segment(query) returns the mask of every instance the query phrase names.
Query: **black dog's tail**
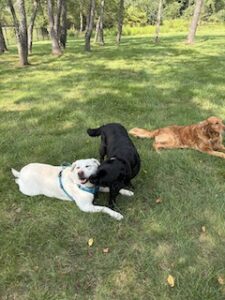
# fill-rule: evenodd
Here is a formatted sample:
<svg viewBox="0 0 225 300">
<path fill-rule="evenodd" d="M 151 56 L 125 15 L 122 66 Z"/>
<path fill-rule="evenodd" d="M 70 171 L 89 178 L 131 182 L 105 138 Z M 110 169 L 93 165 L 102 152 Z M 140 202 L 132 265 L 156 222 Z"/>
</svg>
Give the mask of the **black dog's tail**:
<svg viewBox="0 0 225 300">
<path fill-rule="evenodd" d="M 101 127 L 93 129 L 90 128 L 88 129 L 87 130 L 88 135 L 94 137 L 102 135 L 101 134 Z"/>
</svg>

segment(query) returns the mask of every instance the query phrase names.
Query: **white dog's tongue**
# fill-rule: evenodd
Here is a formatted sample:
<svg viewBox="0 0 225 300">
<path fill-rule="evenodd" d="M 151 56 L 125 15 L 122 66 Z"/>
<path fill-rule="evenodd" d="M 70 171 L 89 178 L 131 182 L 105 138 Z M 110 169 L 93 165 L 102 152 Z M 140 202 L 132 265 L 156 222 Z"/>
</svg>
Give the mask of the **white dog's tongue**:
<svg viewBox="0 0 225 300">
<path fill-rule="evenodd" d="M 80 179 L 81 184 L 85 184 L 88 180 L 89 179 Z"/>
</svg>

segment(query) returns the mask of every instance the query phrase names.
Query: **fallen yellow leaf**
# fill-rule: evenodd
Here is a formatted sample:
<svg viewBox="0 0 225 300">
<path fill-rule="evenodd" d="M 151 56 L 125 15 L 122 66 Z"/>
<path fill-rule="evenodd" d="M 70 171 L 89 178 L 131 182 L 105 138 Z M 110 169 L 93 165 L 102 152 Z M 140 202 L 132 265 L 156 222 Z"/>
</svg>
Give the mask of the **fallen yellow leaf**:
<svg viewBox="0 0 225 300">
<path fill-rule="evenodd" d="M 201 229 L 204 234 L 206 231 L 206 227 L 204 226 L 202 226 Z"/>
<path fill-rule="evenodd" d="M 106 253 L 104 254 L 109 253 L 109 248 L 104 248 L 103 251 L 103 253 Z"/>
<path fill-rule="evenodd" d="M 157 198 L 155 202 L 158 204 L 162 202 L 161 198 Z"/>
<path fill-rule="evenodd" d="M 171 286 L 169 287 L 174 287 L 175 285 L 175 278 L 171 275 L 170 274 L 167 278 L 167 283 Z"/>
<path fill-rule="evenodd" d="M 92 239 L 91 237 L 88 241 L 88 246 L 91 247 L 93 245 L 94 241 L 93 237 Z"/>
<path fill-rule="evenodd" d="M 222 285 L 224 285 L 225 283 L 224 277 L 220 276 L 217 278 L 219 284 Z"/>
</svg>

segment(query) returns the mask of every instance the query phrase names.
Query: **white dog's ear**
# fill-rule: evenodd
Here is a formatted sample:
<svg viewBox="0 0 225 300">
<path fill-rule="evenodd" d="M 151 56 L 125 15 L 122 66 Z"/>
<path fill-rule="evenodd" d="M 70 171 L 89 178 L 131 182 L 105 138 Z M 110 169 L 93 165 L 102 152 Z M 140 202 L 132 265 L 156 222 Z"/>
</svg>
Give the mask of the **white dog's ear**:
<svg viewBox="0 0 225 300">
<path fill-rule="evenodd" d="M 96 159 L 92 158 L 92 161 L 98 165 L 96 166 L 100 166 L 100 162 Z"/>
<path fill-rule="evenodd" d="M 71 167 L 71 171 L 73 171 L 76 166 L 76 161 L 72 163 Z"/>
</svg>

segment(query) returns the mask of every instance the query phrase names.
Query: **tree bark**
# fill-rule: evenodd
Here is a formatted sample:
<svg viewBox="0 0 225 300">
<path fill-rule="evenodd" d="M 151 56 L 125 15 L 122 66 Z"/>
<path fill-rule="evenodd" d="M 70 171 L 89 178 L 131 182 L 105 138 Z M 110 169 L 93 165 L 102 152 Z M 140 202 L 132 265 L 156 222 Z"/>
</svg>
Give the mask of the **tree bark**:
<svg viewBox="0 0 225 300">
<path fill-rule="evenodd" d="M 80 30 L 79 28 L 80 33 L 82 33 L 84 29 L 84 20 L 83 9 L 83 5 L 82 0 L 80 0 L 79 3 L 79 12 L 80 26 Z"/>
<path fill-rule="evenodd" d="M 1 21 L 0 23 L 0 53 L 5 53 L 3 52 L 8 51 L 5 40 L 2 28 Z"/>
<path fill-rule="evenodd" d="M 83 20 L 83 14 L 81 10 L 80 12 L 80 33 L 82 33 L 84 29 L 84 26 L 83 23 L 84 25 Z"/>
<path fill-rule="evenodd" d="M 85 51 L 91 51 L 91 47 L 90 42 L 93 29 L 94 18 L 95 10 L 95 0 L 90 0 L 90 4 L 89 5 L 87 21 L 88 21 L 87 27 L 85 35 Z"/>
<path fill-rule="evenodd" d="M 33 10 L 31 15 L 30 22 L 28 28 L 28 48 L 30 55 L 32 52 L 33 36 L 33 31 L 34 25 L 38 10 L 39 6 L 39 0 L 34 0 L 33 5 Z"/>
<path fill-rule="evenodd" d="M 96 25 L 95 38 L 94 39 L 95 43 L 97 43 L 99 34 L 100 19 L 100 17 L 99 15 Z"/>
<path fill-rule="evenodd" d="M 60 43 L 64 49 L 66 48 L 67 36 L 67 9 L 66 0 L 62 0 L 62 13 L 61 11 L 62 22 L 60 36 Z"/>
<path fill-rule="evenodd" d="M 8 0 L 8 5 L 10 9 L 13 19 L 13 21 L 16 33 L 18 48 L 19 57 L 21 66 L 29 65 L 28 58 L 28 47 L 27 28 L 26 15 L 24 3 L 24 0 L 18 0 L 17 3 L 18 9 L 18 13 L 20 17 L 20 21 L 19 22 L 13 5 L 12 0 Z"/>
<path fill-rule="evenodd" d="M 195 9 L 194 8 L 194 13 L 191 24 L 190 23 L 189 31 L 187 39 L 187 43 L 189 44 L 193 44 L 198 24 L 200 17 L 201 9 L 203 5 L 204 0 L 196 0 Z"/>
<path fill-rule="evenodd" d="M 117 44 L 119 44 L 121 40 L 122 32 L 123 25 L 124 13 L 124 0 L 120 0 L 119 5 L 118 20 L 118 29 L 116 39 Z"/>
<path fill-rule="evenodd" d="M 50 36 L 52 44 L 52 54 L 55 55 L 60 55 L 62 54 L 58 39 L 57 34 L 55 30 L 54 23 L 54 18 L 53 9 L 52 0 L 47 0 L 48 13 L 49 23 L 49 28 Z"/>
<path fill-rule="evenodd" d="M 27 27 L 27 23 L 25 7 L 24 0 L 19 0 L 18 3 L 18 11 L 20 18 L 20 24 L 21 44 L 20 50 L 21 54 L 21 64 L 24 65 L 28 65 L 28 42 Z"/>
<path fill-rule="evenodd" d="M 100 7 L 100 14 L 97 22 L 96 27 L 95 42 L 97 43 L 97 41 L 100 45 L 104 45 L 104 33 L 103 26 L 104 10 L 104 0 L 101 0 Z"/>
<path fill-rule="evenodd" d="M 86 19 L 85 32 L 85 34 L 88 28 L 88 25 L 90 21 L 89 9 L 88 11 L 87 9 Z"/>
<path fill-rule="evenodd" d="M 155 43 L 159 42 L 159 38 L 160 28 L 162 13 L 163 5 L 163 0 L 159 0 L 158 7 L 157 17 L 156 24 L 156 32 L 155 39 Z"/>
<path fill-rule="evenodd" d="M 61 30 L 60 26 L 60 22 L 62 10 L 62 0 L 57 0 L 57 8 L 54 20 L 54 26 L 55 30 L 58 40 L 60 40 L 60 30 L 61 32 L 60 28 Z"/>
</svg>

